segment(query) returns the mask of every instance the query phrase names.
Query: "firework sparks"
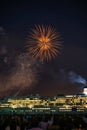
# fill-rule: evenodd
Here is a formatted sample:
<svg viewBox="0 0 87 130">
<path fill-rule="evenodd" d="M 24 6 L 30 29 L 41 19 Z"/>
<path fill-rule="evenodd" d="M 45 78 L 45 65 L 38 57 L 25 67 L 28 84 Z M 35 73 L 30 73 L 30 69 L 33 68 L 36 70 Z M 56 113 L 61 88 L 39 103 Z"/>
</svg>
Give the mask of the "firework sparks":
<svg viewBox="0 0 87 130">
<path fill-rule="evenodd" d="M 43 61 L 41 62 L 45 61 L 47 61 L 50 60 L 53 56 L 53 58 L 55 57 L 60 53 L 61 47 L 60 34 L 56 32 L 56 30 L 50 26 L 45 26 L 41 25 L 43 26 L 37 25 L 39 26 L 35 26 L 34 30 L 33 28 L 32 31 L 30 33 L 29 38 L 28 36 L 27 49 L 30 55 L 31 54 L 35 59 L 39 59 Z"/>
</svg>

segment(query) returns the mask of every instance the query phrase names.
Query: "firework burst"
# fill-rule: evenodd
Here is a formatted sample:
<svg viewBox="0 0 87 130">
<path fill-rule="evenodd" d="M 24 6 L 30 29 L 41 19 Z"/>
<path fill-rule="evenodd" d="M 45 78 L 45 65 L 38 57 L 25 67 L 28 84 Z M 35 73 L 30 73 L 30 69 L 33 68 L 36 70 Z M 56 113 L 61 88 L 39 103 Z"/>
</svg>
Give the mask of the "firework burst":
<svg viewBox="0 0 87 130">
<path fill-rule="evenodd" d="M 28 37 L 27 45 L 27 49 L 30 55 L 31 54 L 35 59 L 39 59 L 43 62 L 44 61 L 49 61 L 53 56 L 53 58 L 55 57 L 60 53 L 61 47 L 60 34 L 56 32 L 56 30 L 50 26 L 43 26 L 43 25 L 41 26 L 39 25 L 34 27 L 30 33 L 30 35 Z"/>
</svg>

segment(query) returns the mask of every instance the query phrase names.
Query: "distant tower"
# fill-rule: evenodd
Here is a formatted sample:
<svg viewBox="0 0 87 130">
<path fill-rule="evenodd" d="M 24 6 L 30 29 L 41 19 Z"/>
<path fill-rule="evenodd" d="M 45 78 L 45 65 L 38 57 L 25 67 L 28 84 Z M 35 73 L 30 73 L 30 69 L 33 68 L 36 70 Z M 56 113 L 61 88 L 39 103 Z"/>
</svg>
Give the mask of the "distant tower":
<svg viewBox="0 0 87 130">
<path fill-rule="evenodd" d="M 87 86 L 84 86 L 83 93 L 83 94 L 87 95 Z"/>
</svg>

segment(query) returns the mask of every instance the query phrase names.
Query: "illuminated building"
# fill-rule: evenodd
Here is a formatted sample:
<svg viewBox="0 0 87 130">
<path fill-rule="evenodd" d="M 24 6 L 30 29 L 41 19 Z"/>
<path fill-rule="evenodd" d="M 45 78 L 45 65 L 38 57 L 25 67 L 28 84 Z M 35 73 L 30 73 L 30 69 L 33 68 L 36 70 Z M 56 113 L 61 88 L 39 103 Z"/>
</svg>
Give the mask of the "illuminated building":
<svg viewBox="0 0 87 130">
<path fill-rule="evenodd" d="M 45 96 L 44 98 L 38 95 L 24 97 L 16 98 L 18 97 L 13 98 L 5 99 L 7 100 L 2 100 L 0 103 L 0 113 L 10 113 L 14 112 L 19 114 L 28 113 L 33 114 L 40 113 L 38 114 L 47 113 L 58 113 L 69 112 L 67 113 L 75 112 L 73 113 L 78 112 L 78 113 L 81 112 L 86 113 L 87 111 L 87 95 L 83 94 L 82 95 L 78 94 L 80 95 L 58 95 L 52 98 L 48 97 L 46 98 Z"/>
</svg>

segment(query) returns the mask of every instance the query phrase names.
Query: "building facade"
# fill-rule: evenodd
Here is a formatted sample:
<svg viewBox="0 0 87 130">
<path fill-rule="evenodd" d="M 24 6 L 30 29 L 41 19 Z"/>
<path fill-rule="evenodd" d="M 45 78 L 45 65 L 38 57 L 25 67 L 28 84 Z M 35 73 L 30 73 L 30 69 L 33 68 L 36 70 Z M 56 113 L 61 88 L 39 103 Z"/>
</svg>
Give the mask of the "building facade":
<svg viewBox="0 0 87 130">
<path fill-rule="evenodd" d="M 21 114 L 26 113 L 35 114 L 42 113 L 40 114 L 45 113 L 54 113 L 54 114 L 58 113 L 62 113 L 66 112 L 69 113 L 73 112 L 76 113 L 74 112 L 82 113 L 80 112 L 86 113 L 87 111 L 87 95 L 83 95 L 85 94 L 81 95 L 58 95 L 52 98 L 48 97 L 44 97 L 44 98 L 38 95 L 34 96 L 25 97 L 21 97 L 9 98 L 5 100 L 2 100 L 0 103 L 0 113 L 14 113 Z"/>
</svg>

